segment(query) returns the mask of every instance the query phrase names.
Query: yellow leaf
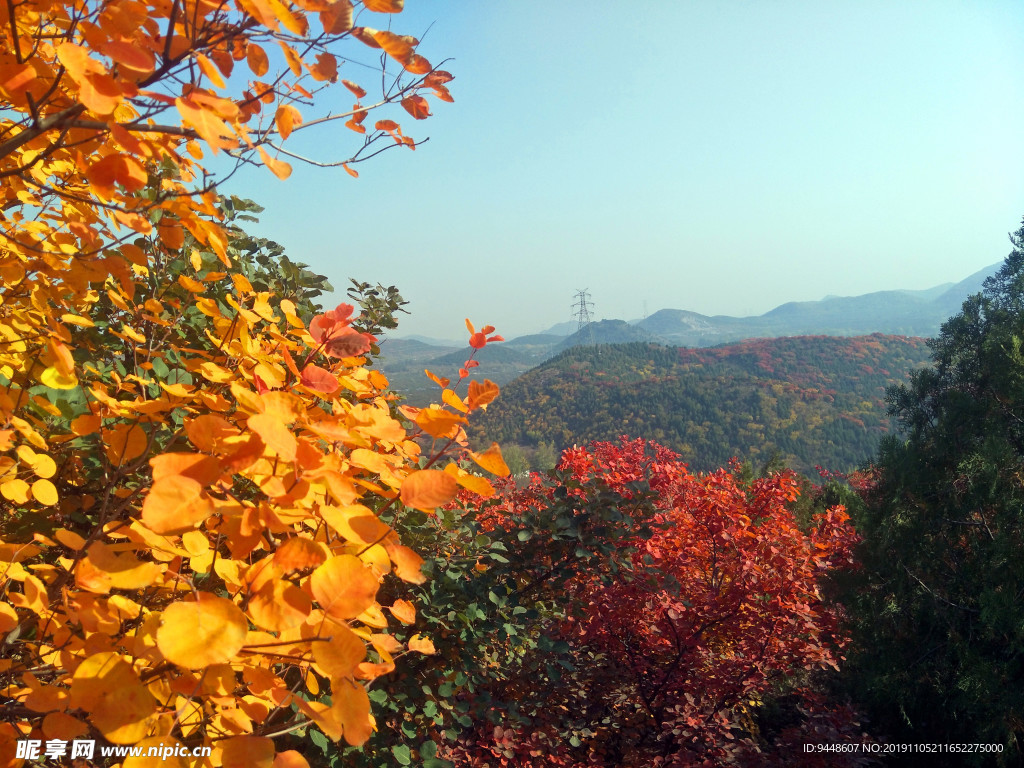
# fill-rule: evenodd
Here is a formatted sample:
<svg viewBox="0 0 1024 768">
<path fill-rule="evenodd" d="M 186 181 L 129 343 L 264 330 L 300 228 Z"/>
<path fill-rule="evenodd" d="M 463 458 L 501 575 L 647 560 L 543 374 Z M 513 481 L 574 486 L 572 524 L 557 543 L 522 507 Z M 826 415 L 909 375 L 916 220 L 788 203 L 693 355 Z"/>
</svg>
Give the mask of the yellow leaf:
<svg viewBox="0 0 1024 768">
<path fill-rule="evenodd" d="M 200 69 L 210 80 L 217 88 L 224 89 L 226 85 L 220 72 L 211 60 L 206 56 L 200 53 L 196 53 L 195 57 Z"/>
<path fill-rule="evenodd" d="M 190 762 L 184 755 L 175 753 L 178 751 L 187 753 L 187 748 L 171 736 L 151 736 L 140 741 L 136 746 L 139 750 L 139 754 L 127 757 L 122 764 L 122 768 L 153 768 L 158 765 L 162 768 L 191 768 Z M 154 749 L 153 755 L 159 755 L 160 757 L 150 756 L 149 749 Z"/>
<path fill-rule="evenodd" d="M 197 601 L 172 603 L 161 614 L 161 625 L 156 634 L 157 647 L 166 659 L 179 666 L 191 669 L 199 669 L 215 664 L 225 663 L 233 659 L 245 643 L 248 627 L 245 617 L 241 610 L 228 599 L 201 592 Z"/>
<path fill-rule="evenodd" d="M 206 287 L 203 283 L 185 275 L 178 275 L 177 282 L 183 287 L 190 292 L 200 294 L 205 292 Z"/>
<path fill-rule="evenodd" d="M 271 157 L 261 145 L 258 149 L 260 156 L 264 163 L 272 172 L 276 176 L 281 179 L 286 179 L 291 175 L 292 169 L 291 165 L 284 161 Z"/>
<path fill-rule="evenodd" d="M 320 514 L 330 527 L 347 541 L 364 545 L 373 544 L 383 540 L 392 530 L 384 523 L 368 508 L 362 505 L 355 504 L 339 507 L 324 505 L 320 507 Z"/>
<path fill-rule="evenodd" d="M 61 316 L 61 321 L 82 327 L 95 327 L 93 321 L 88 318 L 78 315 L 66 313 Z"/>
<path fill-rule="evenodd" d="M 46 386 L 53 389 L 72 389 L 78 386 L 78 380 L 74 373 L 66 375 L 62 373 L 55 367 L 51 366 L 43 371 L 40 377 L 40 381 Z"/>
<path fill-rule="evenodd" d="M 30 488 L 28 484 L 23 480 L 17 478 L 8 481 L 0 485 L 0 494 L 8 500 L 17 504 L 24 504 L 28 501 Z"/>
<path fill-rule="evenodd" d="M 112 588 L 131 590 L 142 589 L 151 585 L 159 578 L 162 569 L 157 563 L 137 561 L 131 554 L 118 555 L 109 546 L 102 542 L 94 542 L 89 548 L 86 558 L 80 562 L 76 574 L 76 582 L 80 588 L 94 593 L 107 594 Z"/>
<path fill-rule="evenodd" d="M 327 614 L 335 618 L 345 620 L 355 618 L 374 603 L 378 587 L 378 580 L 368 568 L 355 556 L 346 554 L 333 557 L 325 562 L 314 571 L 310 579 L 310 589 L 314 597 Z"/>
<path fill-rule="evenodd" d="M 110 741 L 116 744 L 136 744 L 148 735 L 155 712 L 155 701 L 152 695 L 141 682 L 131 665 L 125 658 L 115 653 L 103 652 L 90 656 L 78 666 L 72 678 L 70 690 L 70 704 L 73 709 L 80 709 L 84 711 L 88 720 Z"/>
<path fill-rule="evenodd" d="M 54 506 L 59 500 L 58 493 L 52 482 L 46 479 L 38 479 L 31 485 L 31 491 L 34 498 L 41 504 L 45 506 Z"/>
<path fill-rule="evenodd" d="M 435 647 L 430 639 L 423 635 L 416 635 L 409 640 L 408 645 L 409 650 L 428 655 L 436 653 Z"/>
<path fill-rule="evenodd" d="M 445 388 L 442 393 L 442 400 L 451 407 L 463 413 L 468 413 L 468 408 L 461 398 L 452 390 Z"/>
<path fill-rule="evenodd" d="M 504 477 L 509 475 L 510 471 L 502 456 L 500 448 L 497 443 L 493 443 L 486 451 L 478 454 L 471 451 L 468 453 L 472 459 L 478 466 L 495 475 Z"/>
</svg>

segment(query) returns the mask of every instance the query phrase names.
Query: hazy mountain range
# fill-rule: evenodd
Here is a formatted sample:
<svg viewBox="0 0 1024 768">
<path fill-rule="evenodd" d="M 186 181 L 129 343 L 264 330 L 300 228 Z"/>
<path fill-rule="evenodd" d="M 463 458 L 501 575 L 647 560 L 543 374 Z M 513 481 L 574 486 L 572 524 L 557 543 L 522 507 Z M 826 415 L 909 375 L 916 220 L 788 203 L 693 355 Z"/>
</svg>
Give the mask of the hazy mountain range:
<svg viewBox="0 0 1024 768">
<path fill-rule="evenodd" d="M 490 345 L 476 355 L 482 366 L 473 372 L 504 384 L 562 351 L 578 345 L 646 342 L 685 347 L 708 347 L 749 339 L 811 335 L 856 336 L 878 333 L 903 336 L 934 337 L 947 318 L 958 311 L 965 299 L 981 290 L 985 279 L 999 270 L 1000 262 L 979 271 L 956 283 L 947 283 L 923 290 L 892 290 L 847 297 L 828 296 L 819 301 L 785 303 L 761 315 L 748 317 L 710 316 L 682 309 L 662 309 L 641 320 L 601 320 L 579 330 L 577 322 L 561 322 L 542 333 L 517 337 L 500 344 Z M 382 344 L 382 368 L 395 388 L 414 402 L 431 400 L 437 389 L 422 375 L 425 367 L 442 376 L 453 376 L 472 351 L 458 343 L 418 336 L 386 340 Z"/>
</svg>

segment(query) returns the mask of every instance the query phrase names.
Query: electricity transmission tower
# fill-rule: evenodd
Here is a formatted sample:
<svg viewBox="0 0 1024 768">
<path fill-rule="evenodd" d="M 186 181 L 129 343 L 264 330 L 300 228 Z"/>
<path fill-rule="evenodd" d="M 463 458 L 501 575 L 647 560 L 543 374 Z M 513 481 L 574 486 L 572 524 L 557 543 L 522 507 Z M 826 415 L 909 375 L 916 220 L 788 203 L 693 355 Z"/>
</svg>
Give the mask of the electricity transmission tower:
<svg viewBox="0 0 1024 768">
<path fill-rule="evenodd" d="M 590 295 L 586 288 L 576 292 L 574 305 L 572 305 L 573 315 L 576 320 L 578 325 L 577 332 L 582 331 L 585 327 L 589 330 L 590 344 L 594 345 L 591 311 L 592 313 L 593 303 L 590 299 Z"/>
</svg>

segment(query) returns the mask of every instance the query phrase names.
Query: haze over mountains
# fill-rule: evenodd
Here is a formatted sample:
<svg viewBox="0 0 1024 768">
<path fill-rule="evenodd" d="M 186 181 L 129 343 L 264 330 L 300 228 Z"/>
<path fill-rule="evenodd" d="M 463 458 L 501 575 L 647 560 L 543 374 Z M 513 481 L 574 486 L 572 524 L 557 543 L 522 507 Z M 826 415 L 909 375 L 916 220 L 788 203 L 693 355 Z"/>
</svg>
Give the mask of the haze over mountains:
<svg viewBox="0 0 1024 768">
<path fill-rule="evenodd" d="M 681 309 L 662 309 L 641 320 L 600 320 L 578 331 L 576 321 L 559 323 L 542 333 L 517 337 L 500 344 L 489 345 L 476 356 L 482 366 L 473 371 L 474 377 L 489 378 L 502 385 L 565 350 L 578 345 L 647 342 L 671 346 L 706 347 L 750 339 L 808 335 L 855 336 L 877 333 L 905 336 L 930 337 L 937 335 L 943 322 L 959 310 L 965 299 L 981 290 L 985 279 L 999 270 L 1000 262 L 977 272 L 956 283 L 941 284 L 925 290 L 890 290 L 849 297 L 828 296 L 819 301 L 785 303 L 762 315 L 749 317 L 709 316 Z M 471 350 L 459 342 L 413 336 L 385 340 L 382 344 L 382 367 L 394 387 L 415 404 L 424 404 L 436 396 L 436 387 L 422 374 L 425 367 L 442 376 L 454 376 Z"/>
</svg>

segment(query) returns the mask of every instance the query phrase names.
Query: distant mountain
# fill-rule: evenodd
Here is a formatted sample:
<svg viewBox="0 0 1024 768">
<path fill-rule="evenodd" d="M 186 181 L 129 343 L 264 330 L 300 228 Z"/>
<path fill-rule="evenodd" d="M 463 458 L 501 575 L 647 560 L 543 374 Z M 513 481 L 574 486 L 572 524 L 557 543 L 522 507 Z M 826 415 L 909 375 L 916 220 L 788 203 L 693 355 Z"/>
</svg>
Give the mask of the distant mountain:
<svg viewBox="0 0 1024 768">
<path fill-rule="evenodd" d="M 904 290 L 881 291 L 852 297 L 828 297 L 819 301 L 785 303 L 760 316 L 739 318 L 727 316 L 707 316 L 683 310 L 662 310 L 635 324 L 669 343 L 682 346 L 704 347 L 745 339 L 805 335 L 851 336 L 875 333 L 930 337 L 937 335 L 943 322 L 958 311 L 965 299 L 981 290 L 984 280 L 998 270 L 1002 263 L 985 268 L 956 284 L 945 284 L 920 291 Z"/>
<path fill-rule="evenodd" d="M 414 334 L 392 340 L 396 341 L 416 341 L 430 346 L 453 347 L 457 348 L 462 345 L 464 341 L 453 340 L 449 339 L 442 339 Z"/>
<path fill-rule="evenodd" d="M 555 324 L 543 332 L 545 334 L 561 336 L 568 336 L 576 332 L 579 327 L 578 321 L 574 320 Z"/>
<path fill-rule="evenodd" d="M 829 296 L 819 301 L 785 303 L 762 315 L 753 317 L 709 316 L 681 309 L 663 309 L 637 321 L 605 320 L 594 322 L 580 331 L 575 320 L 556 324 L 544 333 L 517 337 L 501 344 L 489 345 L 476 357 L 483 365 L 470 371 L 472 378 L 488 378 L 502 385 L 553 356 L 573 347 L 640 342 L 699 348 L 738 342 L 744 340 L 808 335 L 853 336 L 877 333 L 934 338 L 947 318 L 959 311 L 965 298 L 980 291 L 984 280 L 998 270 L 1000 263 L 977 272 L 957 283 L 947 283 L 922 290 L 891 290 L 850 297 Z M 411 336 L 399 339 L 391 338 L 382 343 L 382 369 L 388 376 L 394 388 L 418 406 L 437 399 L 438 389 L 423 374 L 424 368 L 454 379 L 470 352 L 463 341 L 448 341 L 422 336 Z"/>
<path fill-rule="evenodd" d="M 647 329 L 638 327 L 621 320 L 604 320 L 587 324 L 581 329 L 564 339 L 558 347 L 559 351 L 576 346 L 600 344 L 616 344 L 640 341 L 656 341 L 657 337 Z"/>
<path fill-rule="evenodd" d="M 925 340 L 876 334 L 862 337 L 795 337 L 751 340 L 709 349 L 672 348 L 645 343 L 592 347 L 577 346 L 567 350 L 505 386 L 500 397 L 473 424 L 473 438 L 532 449 L 546 442 L 558 449 L 595 440 L 615 440 L 622 435 L 652 438 L 681 453 L 695 471 L 724 466 L 734 455 L 760 464 L 776 456 L 800 471 L 812 473 L 816 464 L 837 470 L 850 470 L 871 456 L 890 425 L 884 399 L 886 386 L 906 380 L 909 371 L 928 362 L 930 351 Z"/>
</svg>

